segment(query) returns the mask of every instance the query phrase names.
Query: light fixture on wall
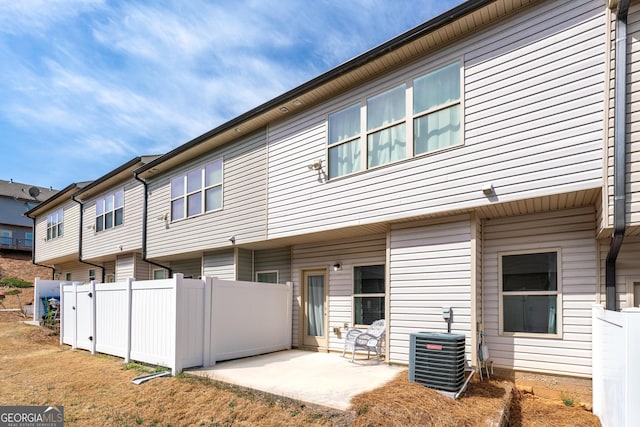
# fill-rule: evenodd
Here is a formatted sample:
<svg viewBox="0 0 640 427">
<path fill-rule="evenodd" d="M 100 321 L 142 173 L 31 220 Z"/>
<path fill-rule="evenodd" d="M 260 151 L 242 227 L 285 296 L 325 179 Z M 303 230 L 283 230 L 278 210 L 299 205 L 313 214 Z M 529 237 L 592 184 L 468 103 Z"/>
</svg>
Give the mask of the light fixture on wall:
<svg viewBox="0 0 640 427">
<path fill-rule="evenodd" d="M 342 264 L 339 262 L 337 262 L 332 265 L 333 271 L 342 271 Z"/>
<path fill-rule="evenodd" d="M 313 162 L 313 163 L 307 166 L 309 170 L 315 170 L 317 171 L 322 169 L 322 160 L 320 159 Z"/>
<path fill-rule="evenodd" d="M 484 195 L 489 196 L 495 194 L 495 191 L 492 183 L 485 183 L 482 188 L 482 193 L 483 191 Z"/>
<path fill-rule="evenodd" d="M 164 214 L 158 217 L 157 220 L 160 221 L 168 221 L 169 217 L 169 213 L 164 213 Z"/>
<path fill-rule="evenodd" d="M 227 239 L 232 243 L 230 244 L 235 244 L 236 239 L 235 236 L 232 236 Z"/>
</svg>

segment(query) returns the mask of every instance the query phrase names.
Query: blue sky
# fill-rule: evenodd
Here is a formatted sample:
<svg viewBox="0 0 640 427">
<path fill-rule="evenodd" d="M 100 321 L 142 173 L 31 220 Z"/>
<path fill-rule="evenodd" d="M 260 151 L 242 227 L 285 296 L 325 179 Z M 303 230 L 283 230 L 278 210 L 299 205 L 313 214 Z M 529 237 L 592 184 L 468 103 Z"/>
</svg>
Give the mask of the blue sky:
<svg viewBox="0 0 640 427">
<path fill-rule="evenodd" d="M 99 177 L 138 155 L 162 154 L 441 13 L 462 2 L 458 0 L 432 1 L 390 0 L 238 0 L 114 1 L 92 0 L 0 0 L 0 179 L 60 189 L 73 182 L 91 180 Z"/>
</svg>

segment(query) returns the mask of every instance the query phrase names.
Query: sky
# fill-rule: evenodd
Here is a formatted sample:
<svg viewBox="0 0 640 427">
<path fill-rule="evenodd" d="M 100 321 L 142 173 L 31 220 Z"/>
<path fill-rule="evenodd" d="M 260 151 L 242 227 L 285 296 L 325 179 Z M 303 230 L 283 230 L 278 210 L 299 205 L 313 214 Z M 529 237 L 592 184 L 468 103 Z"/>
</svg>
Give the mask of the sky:
<svg viewBox="0 0 640 427">
<path fill-rule="evenodd" d="M 96 179 L 137 156 L 165 153 L 459 4 L 462 0 L 184 0 L 167 1 L 147 0 L 112 1 L 108 0 L 0 0 L 0 179 L 59 189 L 72 183 Z"/>
</svg>

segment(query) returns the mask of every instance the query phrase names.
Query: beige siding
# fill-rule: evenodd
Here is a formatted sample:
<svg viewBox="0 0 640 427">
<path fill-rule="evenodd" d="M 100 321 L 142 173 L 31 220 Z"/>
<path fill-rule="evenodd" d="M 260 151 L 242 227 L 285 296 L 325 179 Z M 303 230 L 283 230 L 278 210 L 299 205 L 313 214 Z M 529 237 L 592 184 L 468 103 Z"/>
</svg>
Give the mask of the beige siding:
<svg viewBox="0 0 640 427">
<path fill-rule="evenodd" d="M 115 278 L 115 274 L 116 270 L 115 265 L 115 261 L 109 261 L 111 262 L 106 262 L 104 263 L 105 275 L 105 279 L 106 281 L 106 276 L 110 274 L 114 276 L 114 280 Z"/>
<path fill-rule="evenodd" d="M 144 191 L 143 183 L 132 179 L 84 202 L 83 225 L 83 260 L 89 260 L 96 257 L 118 254 L 122 251 L 129 252 L 141 249 L 142 233 L 142 210 Z M 97 200 L 120 189 L 124 189 L 124 216 L 122 225 L 98 232 L 95 231 L 96 210 L 95 204 Z"/>
<path fill-rule="evenodd" d="M 87 283 L 89 282 L 89 269 L 96 269 L 96 280 L 100 281 L 101 270 L 97 268 L 77 261 L 55 265 L 55 274 L 56 280 L 66 280 L 67 273 L 71 273 L 71 281 Z"/>
<path fill-rule="evenodd" d="M 254 281 L 253 270 L 253 252 L 249 250 L 237 248 L 237 272 L 238 270 L 237 280 L 244 281 Z"/>
<path fill-rule="evenodd" d="M 193 258 L 195 259 L 190 259 L 175 261 L 171 261 L 170 266 L 173 274 L 179 273 L 183 274 L 185 278 L 192 278 L 199 279 L 202 275 L 202 258 Z"/>
<path fill-rule="evenodd" d="M 264 240 L 266 232 L 266 151 L 265 132 L 260 132 L 242 139 L 173 170 L 149 182 L 148 219 L 148 242 L 147 255 L 152 261 L 155 257 L 223 248 L 227 248 L 231 245 L 229 238 L 234 236 L 238 244 Z M 158 219 L 170 214 L 170 180 L 220 157 L 223 157 L 223 209 L 203 214 L 195 217 L 173 222 L 166 222 Z"/>
<path fill-rule="evenodd" d="M 133 253 L 129 253 L 131 254 L 120 255 L 116 257 L 116 281 L 123 281 L 129 278 L 136 278 L 135 273 L 135 261 L 136 255 Z"/>
<path fill-rule="evenodd" d="M 627 135 L 628 141 L 626 147 L 626 193 L 627 201 L 626 208 L 628 225 L 640 226 L 640 45 L 638 41 L 640 37 L 640 4 L 636 2 L 630 6 L 628 18 L 627 69 L 628 74 L 627 85 L 627 116 L 629 123 L 627 127 Z"/>
<path fill-rule="evenodd" d="M 492 182 L 499 201 L 509 201 L 590 188 L 600 188 L 602 181 L 603 89 L 604 85 L 605 36 L 604 1 L 567 0 L 544 2 L 486 30 L 437 52 L 409 66 L 380 78 L 290 120 L 271 126 L 269 136 L 269 237 L 274 238 L 330 229 L 340 226 L 351 226 L 480 206 L 496 201 L 486 198 L 481 190 L 483 182 Z M 327 182 L 325 175 L 306 168 L 316 159 L 322 159 L 326 169 L 326 115 L 402 82 L 408 82 L 435 66 L 461 58 L 464 65 L 464 145 Z"/>
<path fill-rule="evenodd" d="M 596 301 L 596 262 L 595 217 L 593 208 L 578 209 L 485 221 L 484 234 L 484 279 L 485 327 L 491 358 L 495 365 L 515 369 L 581 376 L 591 376 L 591 307 Z M 559 249 L 561 253 L 562 335 L 561 339 L 550 338 L 499 336 L 499 277 L 498 256 L 499 252 Z"/>
<path fill-rule="evenodd" d="M 279 283 L 285 283 L 292 280 L 291 267 L 291 248 L 287 247 L 274 249 L 262 250 L 254 252 L 254 272 L 267 271 L 278 271 L 278 279 Z"/>
<path fill-rule="evenodd" d="M 135 273 L 135 278 L 138 280 L 147 280 L 153 278 L 152 271 L 152 265 L 142 260 L 141 254 L 137 253 L 136 252 Z"/>
<path fill-rule="evenodd" d="M 42 215 L 37 217 L 34 238 L 38 239 L 35 244 L 36 249 L 35 260 L 38 263 L 42 263 L 46 264 L 55 262 L 56 259 L 63 258 L 68 258 L 73 255 L 77 256 L 79 245 L 79 216 L 80 210 L 78 204 L 70 200 L 61 204 Z M 63 210 L 63 236 L 50 240 L 46 241 L 47 231 L 47 216 L 62 208 Z"/>
<path fill-rule="evenodd" d="M 640 282 L 640 238 L 636 237 L 626 237 L 623 242 L 616 264 L 616 284 L 617 308 L 626 308 L 631 306 L 631 300 L 628 287 L 628 283 Z M 600 272 L 600 299 L 604 305 L 606 298 L 606 288 L 605 284 L 606 264 L 606 260 L 610 247 L 610 239 L 599 240 Z M 634 307 L 640 305 L 640 301 L 633 301 Z M 631 294 L 633 293 L 631 288 Z"/>
<path fill-rule="evenodd" d="M 233 249 L 230 249 L 213 253 L 205 253 L 203 259 L 203 272 L 204 276 L 212 276 L 224 280 L 236 280 L 236 275 L 235 254 Z"/>
<path fill-rule="evenodd" d="M 411 333 L 424 331 L 435 332 L 447 332 L 447 325 L 442 316 L 442 307 L 451 307 L 453 314 L 452 333 L 460 333 L 466 335 L 467 352 L 469 358 L 471 346 L 471 223 L 469 218 L 465 216 L 444 220 L 434 223 L 420 223 L 404 224 L 392 227 L 390 245 L 390 312 L 388 316 L 389 326 L 389 358 L 390 362 L 408 363 L 409 351 L 409 338 Z"/>
<path fill-rule="evenodd" d="M 302 271 L 306 269 L 326 269 L 328 274 L 329 298 L 328 304 L 329 312 L 329 349 L 335 351 L 342 351 L 344 344 L 344 324 L 353 325 L 353 267 L 361 265 L 386 264 L 386 235 L 372 235 L 359 238 L 292 246 L 292 280 L 294 285 L 293 330 L 293 345 L 298 347 L 300 330 L 299 325 L 300 320 L 299 307 L 301 303 L 300 286 Z M 342 265 L 342 271 L 333 271 L 330 266 L 339 261 Z M 342 332 L 340 337 L 333 332 L 334 327 L 340 328 Z"/>
</svg>

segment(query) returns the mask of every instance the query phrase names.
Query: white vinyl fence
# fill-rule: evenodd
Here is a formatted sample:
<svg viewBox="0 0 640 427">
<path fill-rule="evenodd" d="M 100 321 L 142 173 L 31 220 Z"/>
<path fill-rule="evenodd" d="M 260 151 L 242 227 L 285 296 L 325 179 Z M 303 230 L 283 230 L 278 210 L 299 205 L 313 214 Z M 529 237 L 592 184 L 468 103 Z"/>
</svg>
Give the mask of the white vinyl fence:
<svg viewBox="0 0 640 427">
<path fill-rule="evenodd" d="M 163 280 L 134 281 L 130 278 L 127 282 L 83 285 L 60 283 L 61 305 L 61 343 L 88 350 L 123 357 L 127 363 L 131 360 L 169 367 L 174 375 L 189 367 L 214 365 L 218 361 L 261 354 L 291 348 L 292 318 L 292 286 L 249 282 L 224 281 L 211 277 L 201 279 L 185 279 L 181 273 L 172 278 Z"/>
<path fill-rule="evenodd" d="M 640 365 L 638 361 L 640 357 L 640 308 L 634 308 L 624 309 L 620 312 L 605 310 L 603 305 L 595 305 L 592 310 L 592 333 L 593 347 L 592 351 L 593 375 L 592 379 L 593 401 L 593 411 L 600 419 L 603 427 L 623 427 L 638 426 L 640 421 Z"/>
</svg>

